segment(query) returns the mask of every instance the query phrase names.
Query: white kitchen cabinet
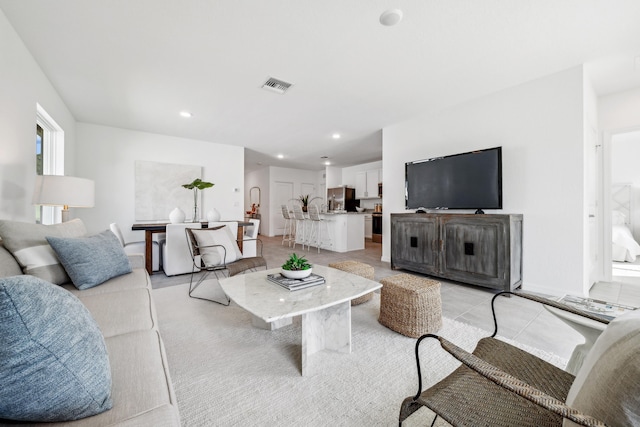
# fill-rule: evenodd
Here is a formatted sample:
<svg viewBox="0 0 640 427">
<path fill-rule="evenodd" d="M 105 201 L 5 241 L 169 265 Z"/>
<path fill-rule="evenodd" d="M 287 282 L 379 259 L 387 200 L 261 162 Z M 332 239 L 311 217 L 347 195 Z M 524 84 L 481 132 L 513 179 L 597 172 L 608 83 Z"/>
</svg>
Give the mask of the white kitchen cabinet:
<svg viewBox="0 0 640 427">
<path fill-rule="evenodd" d="M 378 197 L 378 185 L 380 181 L 380 172 L 379 168 L 374 170 L 370 170 L 366 172 L 366 177 L 367 181 L 366 190 L 367 197 Z"/>
<path fill-rule="evenodd" d="M 365 238 L 371 239 L 372 237 L 372 215 L 368 214 L 364 214 L 364 234 Z"/>
<path fill-rule="evenodd" d="M 367 184 L 366 173 L 367 172 L 363 171 L 362 172 L 358 172 L 356 175 L 355 198 L 358 199 L 362 199 L 366 197 L 365 194 L 367 190 Z"/>
<path fill-rule="evenodd" d="M 381 182 L 381 169 L 373 169 L 371 170 L 364 171 L 356 173 L 356 199 L 363 199 L 378 198 L 378 183 Z"/>
</svg>

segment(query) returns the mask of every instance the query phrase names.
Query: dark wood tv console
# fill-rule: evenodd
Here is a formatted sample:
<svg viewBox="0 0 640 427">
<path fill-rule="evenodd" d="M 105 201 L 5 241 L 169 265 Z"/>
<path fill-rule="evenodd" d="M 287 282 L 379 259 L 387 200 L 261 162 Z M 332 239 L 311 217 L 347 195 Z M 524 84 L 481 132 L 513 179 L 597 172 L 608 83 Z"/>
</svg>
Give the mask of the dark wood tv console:
<svg viewBox="0 0 640 427">
<path fill-rule="evenodd" d="M 430 213 L 407 213 L 405 214 L 391 214 L 391 269 L 404 269 L 461 282 L 499 290 L 514 290 L 522 285 L 522 214 L 452 214 Z"/>
</svg>

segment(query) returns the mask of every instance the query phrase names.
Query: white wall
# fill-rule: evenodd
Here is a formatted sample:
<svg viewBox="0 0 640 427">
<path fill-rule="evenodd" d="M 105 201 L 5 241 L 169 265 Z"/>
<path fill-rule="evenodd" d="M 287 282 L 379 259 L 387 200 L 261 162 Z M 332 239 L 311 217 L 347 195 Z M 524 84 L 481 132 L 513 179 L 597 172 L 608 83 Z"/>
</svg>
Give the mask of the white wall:
<svg viewBox="0 0 640 427">
<path fill-rule="evenodd" d="M 384 208 L 383 229 L 390 229 L 389 212 L 404 212 L 404 163 L 409 161 L 497 146 L 503 146 L 503 210 L 486 213 L 520 213 L 524 215 L 523 232 L 523 288 L 556 294 L 570 293 L 580 295 L 586 287 L 583 252 L 585 220 L 583 182 L 583 67 L 577 67 L 490 95 L 437 114 L 419 116 L 400 124 L 383 129 L 383 202 Z M 383 260 L 390 261 L 390 233 L 383 233 Z"/>
<path fill-rule="evenodd" d="M 249 190 L 253 187 L 260 187 L 260 203 L 259 212 L 261 216 L 260 233 L 268 236 L 269 225 L 271 214 L 269 210 L 270 203 L 269 202 L 270 195 L 269 178 L 269 169 L 265 167 L 259 170 L 248 173 L 245 176 L 245 204 L 246 210 L 250 210 L 249 195 Z"/>
<path fill-rule="evenodd" d="M 0 9 L 0 136 L 0 203 L 0 218 L 32 222 L 35 220 L 35 210 L 31 202 L 36 171 L 35 164 L 35 143 L 36 103 L 40 104 L 65 132 L 65 175 L 76 175 L 73 158 L 76 138 L 75 131 L 75 119 L 24 45 L 7 20 L 5 15 Z"/>
<path fill-rule="evenodd" d="M 598 110 L 599 128 L 604 131 L 622 131 L 640 125 L 640 88 L 632 90 L 621 92 L 598 98 Z"/>
<path fill-rule="evenodd" d="M 293 198 L 296 199 L 303 193 L 302 186 L 307 186 L 312 185 L 316 190 L 309 192 L 312 198 L 317 196 L 326 198 L 326 195 L 321 194 L 323 181 L 321 183 L 323 172 L 277 167 L 268 167 L 268 182 L 270 187 L 274 186 L 276 182 L 288 182 L 292 183 L 293 193 Z M 282 221 L 281 209 L 275 198 L 276 195 L 270 192 L 267 205 L 261 210 L 264 220 L 266 211 L 268 211 L 265 223 L 265 228 L 262 229 L 262 233 L 268 236 L 274 236 L 281 233 L 277 228 L 277 223 Z M 316 202 L 324 203 L 324 200 Z"/>
<path fill-rule="evenodd" d="M 199 165 L 203 167 L 202 179 L 216 184 L 213 187 L 202 191 L 202 202 L 200 210 L 204 214 L 214 207 L 219 211 L 223 220 L 240 220 L 244 218 L 244 148 L 202 141 L 141 132 L 83 123 L 78 123 L 77 169 L 80 175 L 95 180 L 96 188 L 96 206 L 91 209 L 76 209 L 76 216 L 84 220 L 90 232 L 98 232 L 108 228 L 109 223 L 116 222 L 120 225 L 127 241 L 135 241 L 144 240 L 143 231 L 130 231 L 131 224 L 135 223 L 134 168 L 136 160 L 189 165 Z"/>
<path fill-rule="evenodd" d="M 583 207 L 584 217 L 583 242 L 584 273 L 583 294 L 587 296 L 591 286 L 595 283 L 606 278 L 606 274 L 604 270 L 604 264 L 600 261 L 604 257 L 602 229 L 603 220 L 598 204 L 602 179 L 602 152 L 598 135 L 598 115 L 597 96 L 587 75 L 583 72 L 583 128 L 584 132 L 583 155 Z"/>
</svg>

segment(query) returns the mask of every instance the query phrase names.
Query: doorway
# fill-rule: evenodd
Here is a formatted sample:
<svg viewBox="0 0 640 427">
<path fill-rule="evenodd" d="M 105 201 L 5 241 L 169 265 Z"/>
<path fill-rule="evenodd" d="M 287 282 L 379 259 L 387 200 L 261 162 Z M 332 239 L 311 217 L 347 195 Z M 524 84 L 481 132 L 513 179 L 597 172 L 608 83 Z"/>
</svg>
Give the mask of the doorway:
<svg viewBox="0 0 640 427">
<path fill-rule="evenodd" d="M 633 253 L 633 243 L 620 235 L 627 235 L 636 242 L 640 242 L 640 168 L 635 164 L 640 157 L 640 126 L 618 131 L 605 132 L 603 136 L 602 211 L 602 227 L 603 281 L 606 285 L 607 295 L 591 295 L 607 300 L 627 304 L 640 302 L 632 296 L 640 292 L 640 255 L 636 257 Z M 597 283 L 592 290 L 598 291 L 598 286 L 602 283 Z"/>
</svg>

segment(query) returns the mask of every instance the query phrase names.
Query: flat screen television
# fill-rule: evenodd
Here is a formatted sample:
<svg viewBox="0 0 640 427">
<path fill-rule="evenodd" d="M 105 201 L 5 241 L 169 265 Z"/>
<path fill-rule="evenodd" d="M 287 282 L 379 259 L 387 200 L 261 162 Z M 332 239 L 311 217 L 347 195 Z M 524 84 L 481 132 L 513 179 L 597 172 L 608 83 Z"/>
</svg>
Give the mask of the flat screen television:
<svg viewBox="0 0 640 427">
<path fill-rule="evenodd" d="M 476 209 L 478 213 L 482 213 L 482 209 L 502 209 L 502 147 L 487 149 L 405 163 L 405 203 L 407 209 Z"/>
</svg>

